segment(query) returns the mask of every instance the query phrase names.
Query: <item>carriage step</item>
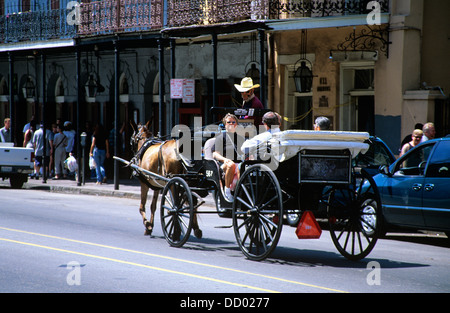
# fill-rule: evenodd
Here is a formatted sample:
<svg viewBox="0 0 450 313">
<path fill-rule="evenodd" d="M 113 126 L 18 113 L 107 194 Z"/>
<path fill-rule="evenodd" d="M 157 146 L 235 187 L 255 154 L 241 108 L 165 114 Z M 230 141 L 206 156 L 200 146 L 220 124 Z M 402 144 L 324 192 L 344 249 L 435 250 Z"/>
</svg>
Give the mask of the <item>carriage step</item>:
<svg viewBox="0 0 450 313">
<path fill-rule="evenodd" d="M 216 226 L 213 228 L 232 228 L 233 226 L 234 225 L 227 226 L 223 225 L 225 226 Z"/>
</svg>

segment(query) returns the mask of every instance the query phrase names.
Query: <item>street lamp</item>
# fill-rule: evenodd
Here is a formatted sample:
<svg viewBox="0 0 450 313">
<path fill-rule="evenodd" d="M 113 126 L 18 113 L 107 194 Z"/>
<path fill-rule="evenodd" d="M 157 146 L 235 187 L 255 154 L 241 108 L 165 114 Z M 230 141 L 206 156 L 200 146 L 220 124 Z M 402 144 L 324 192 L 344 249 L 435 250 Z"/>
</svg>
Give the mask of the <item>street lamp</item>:
<svg viewBox="0 0 450 313">
<path fill-rule="evenodd" d="M 296 85 L 296 91 L 300 93 L 304 93 L 311 92 L 312 88 L 313 77 L 314 77 L 312 72 L 310 68 L 305 63 L 310 61 L 306 60 L 299 60 L 296 64 L 300 61 L 300 67 L 297 68 L 293 77 L 294 77 L 295 87 Z"/>
<path fill-rule="evenodd" d="M 94 99 L 94 102 L 96 96 L 98 87 L 97 83 L 92 74 L 91 74 L 85 86 L 85 90 L 87 99 Z M 91 101 L 87 100 L 89 101 L 87 102 L 93 102 Z"/>
<path fill-rule="evenodd" d="M 28 100 L 32 101 L 34 99 L 35 93 L 35 86 L 30 76 L 28 76 L 25 85 L 22 90 L 25 98 Z"/>
<path fill-rule="evenodd" d="M 260 72 L 258 68 L 256 66 L 257 63 L 253 61 L 251 61 L 251 65 L 250 69 L 247 70 L 247 68 L 250 63 L 246 65 L 246 72 L 245 77 L 251 77 L 253 81 L 255 84 L 259 84 L 260 76 Z"/>
<path fill-rule="evenodd" d="M 300 48 L 300 59 L 295 63 L 294 68 L 295 71 L 294 78 L 296 88 L 296 92 L 303 93 L 311 92 L 312 88 L 313 77 L 314 77 L 311 69 L 312 65 L 310 61 L 306 58 L 307 46 L 307 30 L 303 29 L 301 33 Z M 305 64 L 308 62 L 309 63 L 309 67 Z M 300 66 L 298 68 L 297 66 L 300 62 Z"/>
</svg>

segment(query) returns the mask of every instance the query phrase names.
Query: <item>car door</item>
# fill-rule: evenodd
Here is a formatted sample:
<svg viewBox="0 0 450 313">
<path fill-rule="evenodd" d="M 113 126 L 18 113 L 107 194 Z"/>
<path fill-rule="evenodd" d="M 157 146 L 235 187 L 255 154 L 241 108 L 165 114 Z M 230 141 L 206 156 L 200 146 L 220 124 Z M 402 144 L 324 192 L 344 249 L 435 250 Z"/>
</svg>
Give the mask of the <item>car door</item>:
<svg viewBox="0 0 450 313">
<path fill-rule="evenodd" d="M 393 169 L 393 175 L 386 179 L 381 192 L 381 199 L 383 204 L 385 217 L 388 223 L 405 226 L 424 226 L 424 220 L 422 206 L 422 201 L 424 186 L 424 167 L 434 145 L 434 143 L 428 143 L 416 147 L 397 161 Z"/>
<path fill-rule="evenodd" d="M 444 231 L 450 231 L 450 140 L 442 140 L 437 145 L 429 161 L 425 175 L 423 189 L 423 213 L 426 227 Z"/>
</svg>

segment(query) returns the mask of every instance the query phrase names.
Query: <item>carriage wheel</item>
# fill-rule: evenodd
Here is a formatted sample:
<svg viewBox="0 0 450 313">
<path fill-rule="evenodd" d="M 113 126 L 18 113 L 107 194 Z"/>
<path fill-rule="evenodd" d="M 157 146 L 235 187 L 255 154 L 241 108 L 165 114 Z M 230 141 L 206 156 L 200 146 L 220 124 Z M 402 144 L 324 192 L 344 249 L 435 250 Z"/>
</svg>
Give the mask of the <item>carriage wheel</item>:
<svg viewBox="0 0 450 313">
<path fill-rule="evenodd" d="M 283 221 L 283 206 L 281 189 L 278 180 L 272 171 L 266 166 L 262 164 L 257 164 L 248 168 L 241 177 L 236 187 L 232 213 L 233 225 L 235 234 L 239 247 L 246 257 L 252 260 L 263 260 L 274 250 L 278 242 L 281 232 Z"/>
<path fill-rule="evenodd" d="M 161 223 L 164 235 L 167 241 L 171 246 L 180 247 L 188 240 L 192 227 L 194 214 L 192 194 L 186 182 L 181 177 L 175 177 L 168 182 L 163 191 L 160 205 L 161 211 Z"/>
<path fill-rule="evenodd" d="M 363 170 L 359 182 L 353 186 L 344 187 L 340 188 L 336 187 L 332 189 L 329 196 L 328 211 L 328 218 L 330 229 L 330 234 L 334 244 L 339 252 L 345 257 L 350 260 L 358 260 L 362 259 L 368 255 L 374 247 L 379 236 L 381 225 L 381 208 L 378 190 L 371 176 Z"/>
</svg>

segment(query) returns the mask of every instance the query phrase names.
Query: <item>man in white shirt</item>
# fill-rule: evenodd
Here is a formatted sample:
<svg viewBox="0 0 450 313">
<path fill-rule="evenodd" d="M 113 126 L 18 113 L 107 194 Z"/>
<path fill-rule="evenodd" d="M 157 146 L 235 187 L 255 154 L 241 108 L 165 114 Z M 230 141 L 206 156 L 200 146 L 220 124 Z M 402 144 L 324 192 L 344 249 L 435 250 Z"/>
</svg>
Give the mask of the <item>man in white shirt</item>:
<svg viewBox="0 0 450 313">
<path fill-rule="evenodd" d="M 11 137 L 11 131 L 10 126 L 11 128 L 11 122 L 10 118 L 5 118 L 4 121 L 4 127 L 0 129 L 0 142 L 12 142 Z"/>
<path fill-rule="evenodd" d="M 45 129 L 43 124 L 41 121 L 40 128 L 34 133 L 32 141 L 35 151 L 35 178 L 38 179 L 40 174 L 41 167 L 48 167 L 49 163 L 50 155 L 52 151 L 51 140 L 50 142 L 51 136 L 51 132 L 49 129 Z M 45 158 L 44 155 L 44 140 L 46 141 L 45 144 L 46 149 L 45 150 Z"/>
<path fill-rule="evenodd" d="M 262 122 L 267 131 L 255 136 L 252 138 L 245 141 L 241 148 L 242 152 L 243 152 L 252 156 L 255 157 L 254 155 L 260 145 L 265 143 L 271 139 L 273 133 L 280 132 L 280 120 L 277 114 L 272 111 L 265 113 L 262 119 Z"/>
</svg>

